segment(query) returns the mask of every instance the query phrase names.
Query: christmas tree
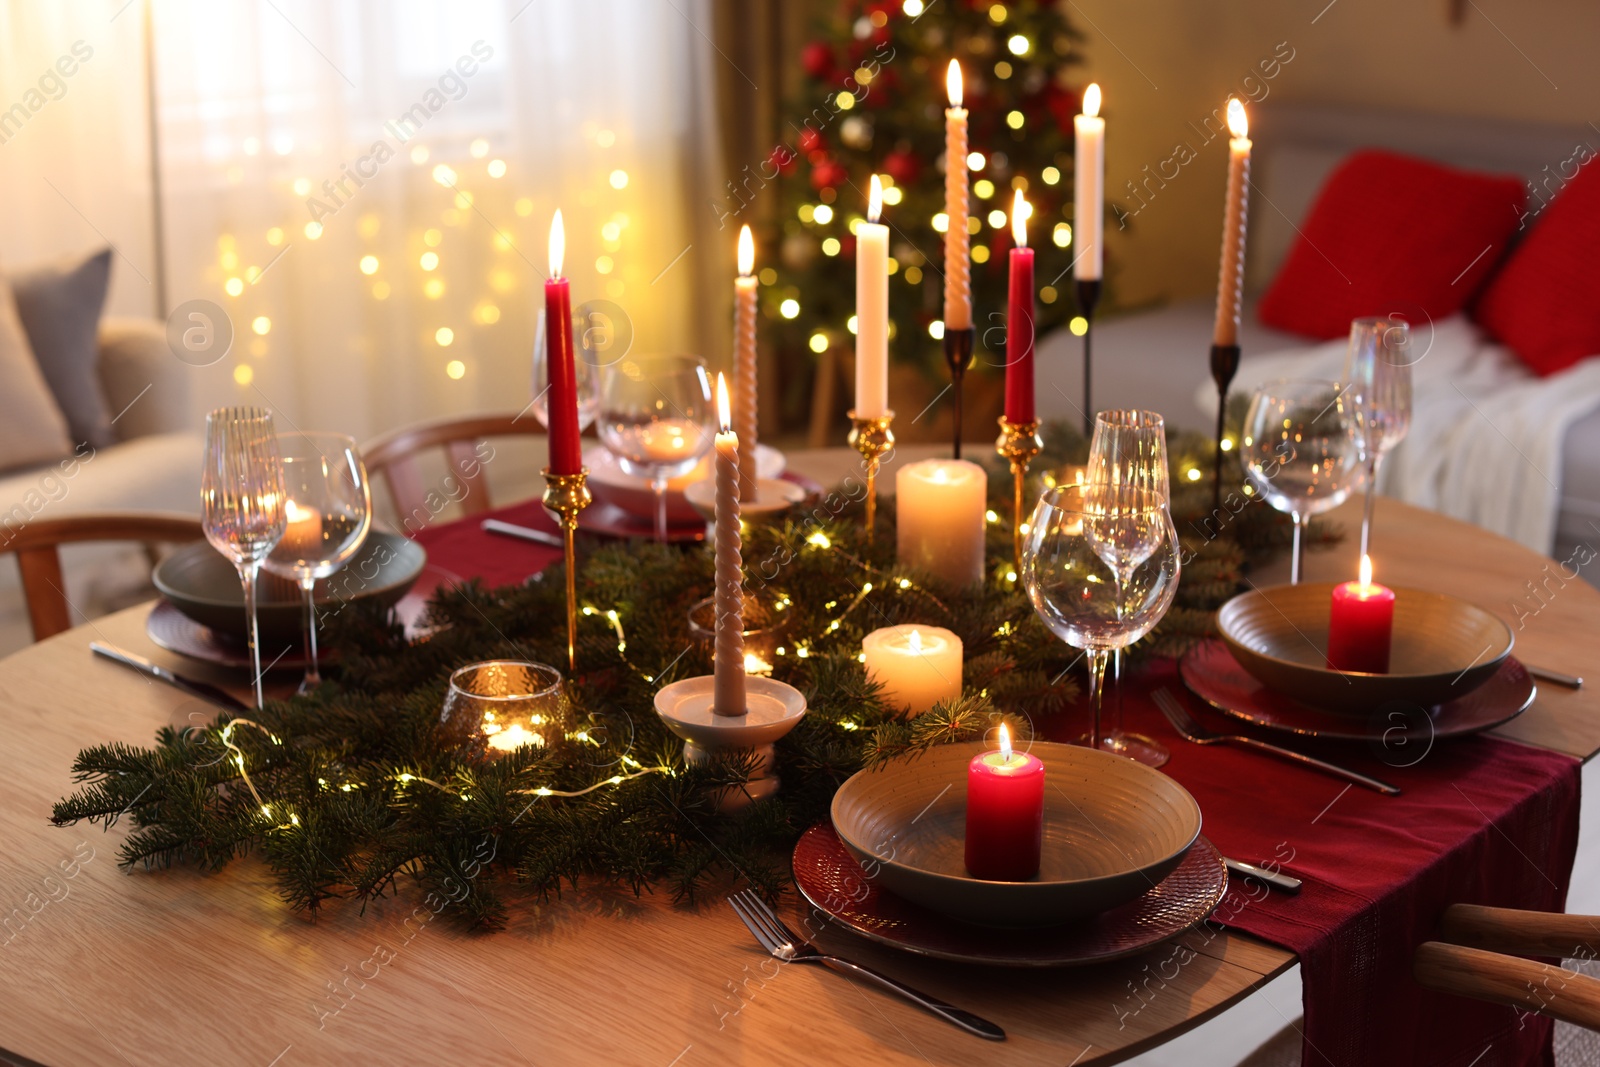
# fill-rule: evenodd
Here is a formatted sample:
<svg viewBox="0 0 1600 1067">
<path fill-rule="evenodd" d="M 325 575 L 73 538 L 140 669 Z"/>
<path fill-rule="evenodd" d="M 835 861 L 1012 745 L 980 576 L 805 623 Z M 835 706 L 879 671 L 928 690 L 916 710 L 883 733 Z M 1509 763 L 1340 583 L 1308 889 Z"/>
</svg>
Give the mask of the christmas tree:
<svg viewBox="0 0 1600 1067">
<path fill-rule="evenodd" d="M 805 99 L 790 107 L 786 141 L 775 148 L 766 168 L 777 173 L 781 233 L 764 235 L 780 249 L 777 267 L 763 277 L 765 331 L 793 367 L 807 353 L 841 369 L 853 361 L 854 225 L 864 217 L 870 174 L 879 173 L 886 185 L 883 221 L 891 227 L 890 336 L 893 361 L 921 365 L 927 400 L 948 380 L 941 356 L 943 173 L 946 163 L 968 167 L 971 184 L 972 278 L 978 353 L 968 381 L 968 433 L 986 418 L 991 425 L 1004 362 L 1004 326 L 1012 189 L 1022 189 L 1033 209 L 1028 228 L 1039 283 L 1037 329 L 1041 335 L 1076 315 L 1069 268 L 1072 260 L 1073 116 L 1079 111 L 1079 89 L 1071 83 L 1079 35 L 1050 0 L 844 0 L 800 56 L 807 78 Z M 962 64 L 972 152 L 966 161 L 944 161 L 945 70 L 952 57 Z M 840 427 L 850 390 L 823 401 L 827 422 Z M 912 412 L 895 427 L 904 436 Z M 912 397 L 900 396 L 895 406 L 905 409 Z M 786 422 L 803 414 L 790 408 Z"/>
</svg>

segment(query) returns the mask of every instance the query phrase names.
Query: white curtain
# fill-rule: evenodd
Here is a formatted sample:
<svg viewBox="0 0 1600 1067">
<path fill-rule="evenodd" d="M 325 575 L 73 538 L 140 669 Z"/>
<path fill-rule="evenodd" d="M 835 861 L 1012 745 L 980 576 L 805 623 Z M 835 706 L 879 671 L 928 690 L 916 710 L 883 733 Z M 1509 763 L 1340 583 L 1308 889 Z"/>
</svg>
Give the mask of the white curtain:
<svg viewBox="0 0 1600 1067">
<path fill-rule="evenodd" d="M 0 147 L 0 184 L 9 204 L 29 205 L 0 224 L 0 254 L 8 264 L 100 240 L 79 211 L 124 253 L 116 266 L 118 307 L 150 312 L 153 272 L 141 30 L 147 2 L 151 10 L 169 307 L 202 298 L 225 307 L 236 331 L 230 354 L 195 373 L 195 411 L 230 402 L 268 403 L 295 427 L 343 430 L 362 438 L 421 418 L 468 411 L 519 409 L 530 399 L 529 367 L 552 212 L 563 210 L 574 301 L 609 298 L 632 319 L 638 349 L 698 349 L 724 331 L 706 329 L 707 277 L 730 254 L 695 237 L 715 173 L 708 0 L 133 0 L 27 0 L 0 2 L 0 47 L 7 93 L 93 32 L 94 52 L 64 94 Z"/>
</svg>

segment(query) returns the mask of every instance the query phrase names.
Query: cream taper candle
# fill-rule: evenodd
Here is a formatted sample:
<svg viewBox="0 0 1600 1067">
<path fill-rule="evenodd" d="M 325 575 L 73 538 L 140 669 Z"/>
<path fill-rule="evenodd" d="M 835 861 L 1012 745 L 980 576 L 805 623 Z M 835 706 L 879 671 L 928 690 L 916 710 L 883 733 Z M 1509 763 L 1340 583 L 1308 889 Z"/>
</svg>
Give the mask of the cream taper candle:
<svg viewBox="0 0 1600 1067">
<path fill-rule="evenodd" d="M 861 642 L 867 676 L 883 686 L 883 699 L 893 708 L 906 710 L 911 716 L 919 715 L 941 701 L 959 698 L 962 687 L 963 644 L 960 638 L 948 629 L 918 624 L 908 624 L 880 628 L 869 633 Z"/>
<path fill-rule="evenodd" d="M 889 275 L 887 267 L 889 228 L 878 222 L 883 201 L 880 178 L 875 173 L 871 178 L 867 221 L 857 224 L 856 231 L 856 389 L 854 412 L 858 418 L 876 418 L 888 413 L 887 391 Z"/>
<path fill-rule="evenodd" d="M 758 442 L 758 381 L 756 345 L 758 281 L 753 275 L 754 245 L 749 225 L 741 226 L 738 247 L 739 276 L 736 280 L 734 391 L 737 401 L 734 406 L 732 428 L 739 444 L 739 468 L 738 491 L 741 500 L 755 500 L 758 494 L 757 446 Z"/>
<path fill-rule="evenodd" d="M 1214 345 L 1229 346 L 1236 344 L 1241 310 L 1243 271 L 1247 225 L 1250 160 L 1252 144 L 1248 137 L 1248 120 L 1243 104 L 1236 97 L 1230 97 L 1227 106 L 1227 119 L 1232 136 L 1229 143 L 1229 167 L 1217 305 L 1213 339 Z"/>
<path fill-rule="evenodd" d="M 965 329 L 972 325 L 970 263 L 968 177 L 968 139 L 967 112 L 963 106 L 963 83 L 959 62 L 952 60 L 947 71 L 947 88 L 950 106 L 946 111 L 946 146 L 945 211 L 947 222 L 944 245 L 944 322 L 946 330 Z"/>
<path fill-rule="evenodd" d="M 715 437 L 715 553 L 714 558 L 715 610 L 713 713 L 720 716 L 742 716 L 747 712 L 742 612 L 742 572 L 739 493 L 738 488 L 739 438 L 731 429 L 731 415 L 727 384 L 720 372 L 717 381 L 717 400 L 720 430 Z"/>
<path fill-rule="evenodd" d="M 1074 240 L 1077 246 L 1074 262 L 1074 279 L 1088 281 L 1101 279 L 1103 270 L 1104 158 L 1105 120 L 1099 116 L 1102 93 L 1097 83 L 1090 83 L 1083 96 L 1083 112 L 1074 117 L 1075 135 L 1074 180 Z"/>
<path fill-rule="evenodd" d="M 952 586 L 965 587 L 982 582 L 985 568 L 986 476 L 983 467 L 965 460 L 927 460 L 902 466 L 896 475 L 897 555 L 900 562 L 930 574 Z"/>
</svg>

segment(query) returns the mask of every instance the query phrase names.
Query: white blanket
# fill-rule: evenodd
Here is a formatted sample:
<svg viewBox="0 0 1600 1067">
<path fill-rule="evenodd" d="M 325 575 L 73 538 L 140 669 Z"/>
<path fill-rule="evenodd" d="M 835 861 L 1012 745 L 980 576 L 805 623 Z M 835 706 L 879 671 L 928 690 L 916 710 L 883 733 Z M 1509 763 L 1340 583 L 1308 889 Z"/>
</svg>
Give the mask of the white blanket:
<svg viewBox="0 0 1600 1067">
<path fill-rule="evenodd" d="M 1408 437 L 1384 459 L 1379 476 L 1380 492 L 1468 521 L 1512 539 L 1544 555 L 1552 552 L 1561 502 L 1562 446 L 1571 423 L 1600 408 L 1600 357 L 1591 358 L 1547 379 L 1535 376 L 1507 349 L 1491 341 L 1464 316 L 1457 315 L 1415 332 L 1414 413 Z M 1280 378 L 1341 378 L 1347 342 L 1339 341 L 1244 360 L 1230 391 L 1248 393 L 1264 382 Z M 1215 387 L 1208 384 L 1196 395 L 1202 411 L 1215 412 Z"/>
</svg>

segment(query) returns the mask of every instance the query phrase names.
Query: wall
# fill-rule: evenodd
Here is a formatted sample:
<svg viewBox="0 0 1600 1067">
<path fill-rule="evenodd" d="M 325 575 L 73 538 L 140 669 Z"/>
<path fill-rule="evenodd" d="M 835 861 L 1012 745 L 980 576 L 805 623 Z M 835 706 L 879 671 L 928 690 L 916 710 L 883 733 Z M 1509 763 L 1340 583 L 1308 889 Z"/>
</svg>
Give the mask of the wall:
<svg viewBox="0 0 1600 1067">
<path fill-rule="evenodd" d="M 1193 141 L 1200 154 L 1122 229 L 1108 222 L 1107 248 L 1119 304 L 1127 306 L 1199 295 L 1215 289 L 1226 164 L 1225 140 L 1219 137 L 1202 148 L 1189 123 L 1198 122 L 1230 92 L 1280 100 L 1347 103 L 1353 106 L 1548 122 L 1600 123 L 1600 65 L 1594 62 L 1591 43 L 1600 38 L 1600 6 L 1575 0 L 1514 3 L 1510 0 L 1458 0 L 1464 10 L 1460 26 L 1450 22 L 1451 0 L 1277 0 L 1199 4 L 1189 0 L 1066 0 L 1066 14 L 1085 35 L 1084 81 L 1099 80 L 1105 93 L 1108 124 L 1107 195 L 1138 207 L 1124 183 L 1170 157 L 1179 141 Z M 1271 80 L 1243 83 L 1285 41 L 1293 56 Z"/>
</svg>

